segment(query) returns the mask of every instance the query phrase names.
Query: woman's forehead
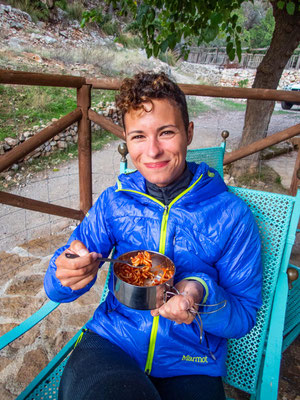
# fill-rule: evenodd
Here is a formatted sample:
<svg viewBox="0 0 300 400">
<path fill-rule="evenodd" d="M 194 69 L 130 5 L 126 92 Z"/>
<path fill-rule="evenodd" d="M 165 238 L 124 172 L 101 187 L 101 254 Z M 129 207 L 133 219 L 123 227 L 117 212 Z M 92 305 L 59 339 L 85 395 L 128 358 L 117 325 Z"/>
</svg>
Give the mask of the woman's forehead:
<svg viewBox="0 0 300 400">
<path fill-rule="evenodd" d="M 145 117 L 150 116 L 151 118 L 155 118 L 161 119 L 170 118 L 182 119 L 181 111 L 175 102 L 171 101 L 167 99 L 151 99 L 151 100 L 143 102 L 138 109 L 131 108 L 126 112 L 124 116 L 124 120 L 138 120 Z"/>
</svg>

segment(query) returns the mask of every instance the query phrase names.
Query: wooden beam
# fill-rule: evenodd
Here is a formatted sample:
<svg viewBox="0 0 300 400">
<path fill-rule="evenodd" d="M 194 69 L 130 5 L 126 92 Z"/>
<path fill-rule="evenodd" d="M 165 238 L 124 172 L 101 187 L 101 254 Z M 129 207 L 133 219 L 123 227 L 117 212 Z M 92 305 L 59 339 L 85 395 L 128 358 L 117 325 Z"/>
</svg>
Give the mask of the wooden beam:
<svg viewBox="0 0 300 400">
<path fill-rule="evenodd" d="M 179 84 L 179 86 L 187 96 L 188 95 L 228 98 L 238 98 L 264 100 L 286 101 L 295 102 L 300 102 L 300 92 L 287 91 L 283 90 L 251 88 L 222 87 L 205 85 L 183 84 Z M 122 81 L 114 78 L 108 78 L 106 79 L 87 79 L 87 83 L 92 84 L 93 89 L 101 89 L 118 90 Z"/>
<path fill-rule="evenodd" d="M 109 119 L 101 115 L 90 109 L 88 113 L 89 117 L 90 120 L 99 125 L 104 129 L 109 131 L 118 137 L 124 140 L 123 131 L 123 129 L 118 125 L 114 123 Z"/>
<path fill-rule="evenodd" d="M 0 83 L 9 84 L 31 85 L 40 86 L 68 87 L 78 88 L 85 84 L 85 78 L 76 76 L 66 75 L 51 74 L 39 73 L 26 72 L 22 71 L 6 70 L 0 69 Z"/>
<path fill-rule="evenodd" d="M 0 203 L 12 206 L 30 210 L 63 217 L 79 220 L 81 221 L 84 217 L 84 213 L 80 210 L 77 210 L 48 203 L 31 199 L 24 197 L 5 192 L 0 191 Z"/>
<path fill-rule="evenodd" d="M 229 164 L 235 161 L 250 155 L 266 148 L 295 136 L 300 133 L 300 124 L 296 125 L 282 131 L 276 133 L 263 139 L 254 142 L 247 146 L 241 148 L 230 153 L 225 154 L 224 159 L 224 165 Z"/>
<path fill-rule="evenodd" d="M 93 89 L 102 89 L 115 90 L 119 90 L 122 81 L 121 79 L 111 78 L 98 79 L 94 78 L 87 78 L 86 81 L 87 84 L 91 84 Z"/>
<path fill-rule="evenodd" d="M 86 214 L 92 206 L 92 163 L 91 140 L 91 122 L 88 116 L 88 111 L 91 105 L 91 85 L 84 85 L 79 89 L 77 91 L 77 106 L 80 107 L 82 113 L 82 117 L 79 121 L 78 126 L 78 151 L 79 173 L 79 181 L 80 203 L 80 209 Z"/>
<path fill-rule="evenodd" d="M 298 151 L 297 158 L 295 164 L 292 179 L 290 189 L 290 194 L 294 196 L 296 196 L 298 187 L 300 183 L 300 179 L 298 178 L 299 174 L 300 164 L 300 148 L 299 146 Z"/>
<path fill-rule="evenodd" d="M 223 87 L 201 85 L 183 84 L 179 84 L 180 87 L 186 95 L 207 96 L 211 97 L 230 98 L 242 98 L 262 100 L 288 101 L 293 102 L 300 102 L 300 91 L 298 92 L 280 90 L 264 89 L 245 88 Z"/>
<path fill-rule="evenodd" d="M 63 117 L 46 128 L 37 133 L 29 139 L 20 144 L 0 157 L 0 173 L 6 169 L 19 160 L 23 159 L 24 157 L 62 131 L 75 122 L 81 119 L 82 113 L 80 109 L 77 109 Z"/>
</svg>

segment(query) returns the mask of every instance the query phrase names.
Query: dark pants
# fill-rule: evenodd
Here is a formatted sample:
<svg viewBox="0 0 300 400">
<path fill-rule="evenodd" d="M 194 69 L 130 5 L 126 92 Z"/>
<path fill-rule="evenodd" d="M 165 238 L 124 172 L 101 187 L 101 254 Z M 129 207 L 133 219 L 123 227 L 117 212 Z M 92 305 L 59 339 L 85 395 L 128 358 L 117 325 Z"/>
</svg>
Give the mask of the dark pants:
<svg viewBox="0 0 300 400">
<path fill-rule="evenodd" d="M 154 378 L 146 375 L 132 358 L 117 346 L 93 332 L 87 331 L 71 355 L 64 370 L 59 390 L 58 400 L 117 400 L 121 399 L 130 400 L 224 400 L 225 396 L 221 378 L 200 375 L 180 376 L 168 378 Z"/>
</svg>

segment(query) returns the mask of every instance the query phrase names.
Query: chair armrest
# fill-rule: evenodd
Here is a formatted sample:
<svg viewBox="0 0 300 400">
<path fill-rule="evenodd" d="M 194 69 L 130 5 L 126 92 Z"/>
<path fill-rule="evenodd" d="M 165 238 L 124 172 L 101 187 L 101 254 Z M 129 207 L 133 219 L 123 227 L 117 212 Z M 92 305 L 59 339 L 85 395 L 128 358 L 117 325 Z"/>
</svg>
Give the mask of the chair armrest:
<svg viewBox="0 0 300 400">
<path fill-rule="evenodd" d="M 46 302 L 41 308 L 28 318 L 19 325 L 0 337 L 0 350 L 2 349 L 22 335 L 42 320 L 50 313 L 61 304 L 51 301 Z"/>
</svg>

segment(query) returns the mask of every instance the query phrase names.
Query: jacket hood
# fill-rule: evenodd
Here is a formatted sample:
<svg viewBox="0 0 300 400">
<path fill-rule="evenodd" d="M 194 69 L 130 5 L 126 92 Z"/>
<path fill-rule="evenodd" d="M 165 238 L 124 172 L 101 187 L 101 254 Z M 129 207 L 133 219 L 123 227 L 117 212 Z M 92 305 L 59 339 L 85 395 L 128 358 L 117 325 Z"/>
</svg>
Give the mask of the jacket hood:
<svg viewBox="0 0 300 400">
<path fill-rule="evenodd" d="M 189 201 L 193 201 L 193 198 L 197 198 L 197 202 L 199 202 L 199 193 L 201 201 L 203 201 L 213 197 L 227 190 L 227 187 L 218 172 L 203 162 L 199 164 L 192 162 L 187 163 L 189 169 L 194 175 L 192 180 L 188 189 L 189 196 L 184 196 L 180 199 L 184 201 L 188 198 Z M 121 174 L 118 179 L 118 190 L 132 191 L 135 192 L 146 193 L 146 180 L 137 170 L 126 174 Z"/>
</svg>

